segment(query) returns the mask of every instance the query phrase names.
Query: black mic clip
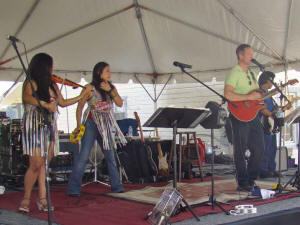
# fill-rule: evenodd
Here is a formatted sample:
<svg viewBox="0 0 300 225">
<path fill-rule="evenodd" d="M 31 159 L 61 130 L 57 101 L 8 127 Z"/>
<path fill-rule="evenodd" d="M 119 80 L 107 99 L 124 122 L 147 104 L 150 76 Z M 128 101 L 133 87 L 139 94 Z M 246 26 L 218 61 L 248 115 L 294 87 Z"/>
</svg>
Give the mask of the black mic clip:
<svg viewBox="0 0 300 225">
<path fill-rule="evenodd" d="M 257 60 L 253 58 L 252 60 L 251 58 L 251 62 L 259 67 L 259 68 L 263 73 L 265 70 L 265 66 L 264 66 L 257 61 Z"/>
<path fill-rule="evenodd" d="M 175 61 L 174 60 L 173 65 L 182 68 L 180 69 L 185 69 L 186 68 L 190 69 L 193 67 L 190 65 L 186 64 Z"/>
<path fill-rule="evenodd" d="M 8 35 L 7 38 L 7 40 L 9 40 L 13 42 L 17 42 L 24 43 L 22 41 L 14 36 Z"/>
</svg>

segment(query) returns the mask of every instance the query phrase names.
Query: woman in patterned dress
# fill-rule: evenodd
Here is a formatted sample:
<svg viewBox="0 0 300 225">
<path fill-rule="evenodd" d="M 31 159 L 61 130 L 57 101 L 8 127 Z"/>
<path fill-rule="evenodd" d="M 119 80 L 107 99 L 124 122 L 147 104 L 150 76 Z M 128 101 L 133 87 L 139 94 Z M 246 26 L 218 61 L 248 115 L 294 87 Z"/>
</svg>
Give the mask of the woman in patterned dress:
<svg viewBox="0 0 300 225">
<path fill-rule="evenodd" d="M 39 98 L 42 108 L 46 113 L 49 124 L 47 127 L 42 126 L 43 116 L 31 88 L 30 82 L 26 79 L 23 84 L 22 100 L 24 105 L 23 128 L 23 153 L 29 155 L 29 167 L 26 172 L 24 180 L 24 196 L 18 211 L 29 212 L 30 201 L 32 189 L 36 181 L 38 180 L 39 196 L 36 203 L 40 211 L 47 211 L 47 205 L 45 179 L 45 151 L 48 151 L 48 161 L 50 162 L 53 156 L 57 155 L 59 151 L 59 146 L 56 119 L 57 105 L 64 107 L 77 103 L 79 100 L 91 96 L 91 91 L 86 89 L 77 97 L 69 99 L 64 99 L 56 83 L 52 82 L 51 77 L 53 66 L 53 61 L 52 57 L 45 53 L 39 53 L 34 56 L 29 64 L 28 71 L 31 77 L 31 83 L 37 97 Z"/>
</svg>

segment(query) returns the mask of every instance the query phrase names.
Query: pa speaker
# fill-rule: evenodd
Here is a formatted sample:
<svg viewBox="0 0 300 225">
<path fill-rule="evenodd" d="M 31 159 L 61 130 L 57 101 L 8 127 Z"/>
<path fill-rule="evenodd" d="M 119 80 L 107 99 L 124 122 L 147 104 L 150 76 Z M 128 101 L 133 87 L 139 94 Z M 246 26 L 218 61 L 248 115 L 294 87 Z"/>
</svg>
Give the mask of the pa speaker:
<svg viewBox="0 0 300 225">
<path fill-rule="evenodd" d="M 282 146 L 281 149 L 281 171 L 287 171 L 288 169 L 288 151 L 286 147 L 284 146 Z M 279 171 L 279 150 L 280 152 L 279 147 L 276 152 L 275 163 L 276 161 L 276 171 Z"/>
<path fill-rule="evenodd" d="M 200 123 L 205 129 L 218 129 L 224 126 L 227 115 L 227 114 L 226 110 L 221 107 L 221 105 L 216 102 L 211 101 L 207 103 L 205 107 L 210 109 L 211 113 L 212 114 L 205 119 L 205 120 Z"/>
</svg>

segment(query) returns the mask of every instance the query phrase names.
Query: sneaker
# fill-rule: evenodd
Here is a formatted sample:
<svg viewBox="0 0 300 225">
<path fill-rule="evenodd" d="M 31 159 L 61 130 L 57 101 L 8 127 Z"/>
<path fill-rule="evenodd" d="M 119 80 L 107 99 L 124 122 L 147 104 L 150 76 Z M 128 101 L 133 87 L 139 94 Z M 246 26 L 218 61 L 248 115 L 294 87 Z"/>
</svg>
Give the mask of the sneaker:
<svg viewBox="0 0 300 225">
<path fill-rule="evenodd" d="M 249 186 L 253 188 L 251 189 L 259 188 L 260 190 L 260 188 L 255 182 L 255 180 L 249 180 Z"/>
</svg>

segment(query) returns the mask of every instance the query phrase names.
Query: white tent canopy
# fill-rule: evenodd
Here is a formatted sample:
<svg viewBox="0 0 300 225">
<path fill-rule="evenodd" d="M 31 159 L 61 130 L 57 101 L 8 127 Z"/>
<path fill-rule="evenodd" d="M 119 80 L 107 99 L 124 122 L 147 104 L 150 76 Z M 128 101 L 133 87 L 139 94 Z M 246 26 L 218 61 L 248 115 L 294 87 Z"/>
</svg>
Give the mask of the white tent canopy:
<svg viewBox="0 0 300 225">
<path fill-rule="evenodd" d="M 87 75 L 89 81 L 92 68 L 98 61 L 105 61 L 110 64 L 114 82 L 126 82 L 135 75 L 144 83 L 151 83 L 153 75 L 158 75 L 157 83 L 163 83 L 170 77 L 166 74 L 178 73 L 179 69 L 173 66 L 173 61 L 178 61 L 193 65 L 194 76 L 204 81 L 209 80 L 214 76 L 219 80 L 223 80 L 227 70 L 236 64 L 235 48 L 239 43 L 248 43 L 253 47 L 256 59 L 260 62 L 272 66 L 268 69 L 278 72 L 283 69 L 287 62 L 290 68 L 299 69 L 300 55 L 300 21 L 297 17 L 300 10 L 300 1 L 286 0 L 153 0 L 57 0 L 46 1 L 38 0 L 2 0 L 0 10 L 0 80 L 14 80 L 20 73 L 21 67 L 14 50 L 6 38 L 7 35 L 14 35 L 26 44 L 29 59 L 38 52 L 45 52 L 53 56 L 55 73 L 76 81 L 81 77 Z M 175 76 L 177 82 L 194 82 L 191 78 L 179 74 Z M 24 53 L 22 45 L 18 45 L 20 52 Z"/>
</svg>

